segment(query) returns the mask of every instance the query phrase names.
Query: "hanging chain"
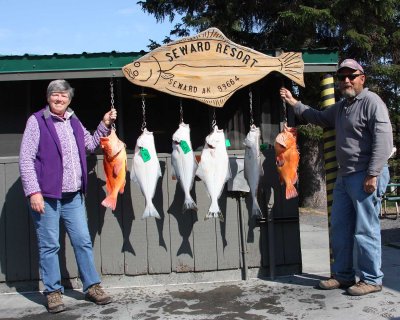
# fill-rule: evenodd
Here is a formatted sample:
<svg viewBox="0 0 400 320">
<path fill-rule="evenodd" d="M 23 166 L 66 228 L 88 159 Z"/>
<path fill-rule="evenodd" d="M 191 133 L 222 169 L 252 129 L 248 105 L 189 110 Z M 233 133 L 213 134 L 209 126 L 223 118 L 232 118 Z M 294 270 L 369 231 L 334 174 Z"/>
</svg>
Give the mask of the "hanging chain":
<svg viewBox="0 0 400 320">
<path fill-rule="evenodd" d="M 184 122 L 183 117 L 183 111 L 182 102 L 182 98 L 180 98 L 180 123 L 183 123 Z"/>
<path fill-rule="evenodd" d="M 250 111 L 249 109 L 250 115 L 250 127 L 254 125 L 253 111 L 253 107 L 252 92 L 250 87 L 249 94 L 249 105 Z"/>
<path fill-rule="evenodd" d="M 110 89 L 111 105 L 111 110 L 115 109 L 114 104 L 114 85 L 113 78 L 110 78 Z M 111 125 L 111 128 L 114 130 L 116 130 L 116 127 L 114 121 Z"/>
<path fill-rule="evenodd" d="M 283 98 L 282 102 L 283 104 L 283 122 L 286 126 L 287 122 L 287 113 L 286 102 Z M 284 87 L 284 81 L 282 78 L 282 87 Z"/>
<path fill-rule="evenodd" d="M 144 90 L 142 90 L 142 95 L 141 93 L 142 101 L 142 120 L 143 118 L 141 129 L 143 132 L 146 127 L 146 121 L 145 106 L 146 108 L 145 103 L 145 97 Z"/>
<path fill-rule="evenodd" d="M 213 115 L 212 126 L 213 130 L 216 125 L 216 115 L 215 108 L 213 108 Z"/>
</svg>

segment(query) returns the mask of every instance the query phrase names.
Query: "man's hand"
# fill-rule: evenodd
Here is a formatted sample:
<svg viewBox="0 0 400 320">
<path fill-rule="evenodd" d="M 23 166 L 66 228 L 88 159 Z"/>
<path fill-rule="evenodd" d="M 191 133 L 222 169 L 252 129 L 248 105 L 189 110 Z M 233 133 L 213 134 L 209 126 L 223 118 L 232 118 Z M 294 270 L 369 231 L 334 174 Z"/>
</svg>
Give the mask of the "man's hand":
<svg viewBox="0 0 400 320">
<path fill-rule="evenodd" d="M 375 190 L 376 192 L 377 186 L 377 178 L 378 177 L 369 175 L 365 178 L 364 183 L 364 191 L 367 193 L 372 194 Z"/>
</svg>

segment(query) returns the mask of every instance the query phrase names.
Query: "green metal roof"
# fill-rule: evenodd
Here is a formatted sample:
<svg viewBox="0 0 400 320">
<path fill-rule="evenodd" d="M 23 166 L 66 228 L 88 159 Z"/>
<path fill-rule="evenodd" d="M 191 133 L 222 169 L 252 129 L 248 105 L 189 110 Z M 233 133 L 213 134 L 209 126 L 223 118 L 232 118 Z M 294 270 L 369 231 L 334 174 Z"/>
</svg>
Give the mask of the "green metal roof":
<svg viewBox="0 0 400 320">
<path fill-rule="evenodd" d="M 122 77 L 123 75 L 121 70 L 123 66 L 143 56 L 147 52 L 129 52 L 121 53 L 113 51 L 109 53 L 96 53 L 66 54 L 40 55 L 31 55 L 27 54 L 20 56 L 0 55 L 0 81 L 35 80 L 52 79 L 58 77 L 65 78 L 77 78 L 116 77 Z M 337 51 L 322 49 L 316 50 L 302 50 L 305 67 L 305 72 L 330 72 L 336 70 L 338 58 Z"/>
</svg>

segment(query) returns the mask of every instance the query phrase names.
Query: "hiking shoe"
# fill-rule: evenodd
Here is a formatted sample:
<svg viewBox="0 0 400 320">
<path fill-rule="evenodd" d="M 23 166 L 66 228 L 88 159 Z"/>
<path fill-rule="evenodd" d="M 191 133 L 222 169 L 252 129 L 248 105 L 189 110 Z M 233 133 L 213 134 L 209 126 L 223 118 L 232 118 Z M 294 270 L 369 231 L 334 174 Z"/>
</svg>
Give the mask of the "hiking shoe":
<svg viewBox="0 0 400 320">
<path fill-rule="evenodd" d="M 354 285 L 355 283 L 355 281 L 354 280 L 350 281 L 344 280 L 340 280 L 333 278 L 331 278 L 327 280 L 321 280 L 318 285 L 320 289 L 329 290 L 341 288 L 348 288 Z"/>
<path fill-rule="evenodd" d="M 382 290 L 382 286 L 380 285 L 375 285 L 366 283 L 362 281 L 359 281 L 354 285 L 347 289 L 347 293 L 353 296 L 360 296 L 365 295 L 370 293 L 379 292 Z"/>
<path fill-rule="evenodd" d="M 107 294 L 99 284 L 95 284 L 90 287 L 89 288 L 85 296 L 87 300 L 91 301 L 99 305 L 104 305 L 109 303 L 112 301 L 111 297 Z"/>
<path fill-rule="evenodd" d="M 62 293 L 59 291 L 55 291 L 47 294 L 47 300 L 48 306 L 47 304 L 47 309 L 49 313 L 58 313 L 66 310 L 65 306 L 62 300 Z"/>
</svg>

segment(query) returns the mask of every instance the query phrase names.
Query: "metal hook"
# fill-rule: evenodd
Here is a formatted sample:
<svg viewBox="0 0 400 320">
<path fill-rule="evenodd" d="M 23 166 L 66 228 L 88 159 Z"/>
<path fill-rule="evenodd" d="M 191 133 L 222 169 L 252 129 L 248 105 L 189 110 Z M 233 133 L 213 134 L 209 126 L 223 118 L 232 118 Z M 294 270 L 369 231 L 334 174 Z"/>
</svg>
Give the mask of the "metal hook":
<svg viewBox="0 0 400 320">
<path fill-rule="evenodd" d="M 215 108 L 213 108 L 213 115 L 212 126 L 213 130 L 216 125 L 216 115 Z"/>
</svg>

